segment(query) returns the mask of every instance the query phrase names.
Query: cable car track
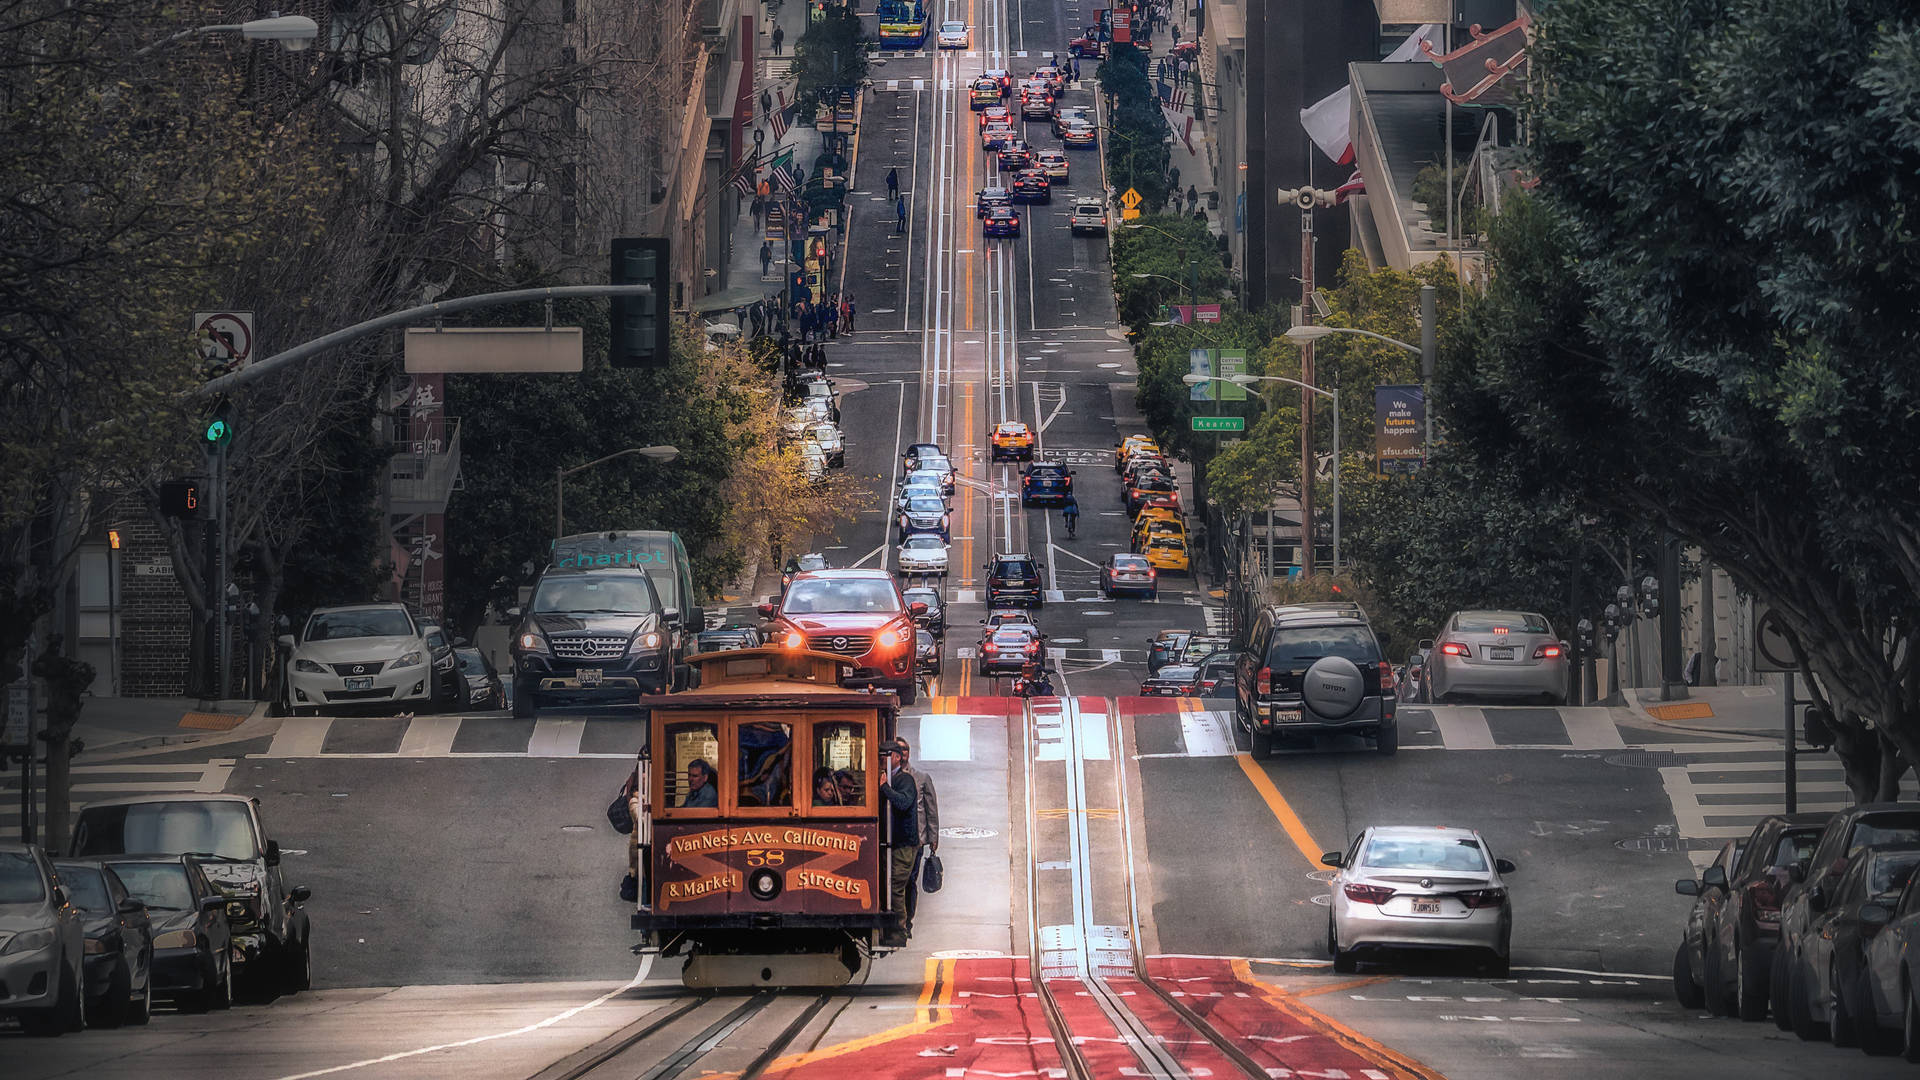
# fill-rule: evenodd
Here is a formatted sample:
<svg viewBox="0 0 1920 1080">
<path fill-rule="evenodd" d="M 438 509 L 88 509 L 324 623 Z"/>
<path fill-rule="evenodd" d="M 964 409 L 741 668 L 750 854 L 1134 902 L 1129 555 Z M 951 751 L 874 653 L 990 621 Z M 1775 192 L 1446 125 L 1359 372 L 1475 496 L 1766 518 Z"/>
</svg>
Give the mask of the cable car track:
<svg viewBox="0 0 1920 1080">
<path fill-rule="evenodd" d="M 740 1033 L 756 1034 L 766 1026 L 759 1022 L 777 1002 L 799 1000 L 770 990 L 740 996 L 703 994 L 658 1009 L 573 1055 L 535 1074 L 530 1080 L 673 1080 L 686 1076 L 725 1071 L 738 1080 L 754 1080 L 782 1055 L 797 1037 L 810 1026 L 834 998 L 840 998 L 843 1011 L 853 998 L 845 993 L 813 993 L 799 1011 L 781 1021 L 748 1064 L 739 1070 L 695 1069 L 723 1051 L 742 1049 Z M 829 1021 L 813 1039 L 816 1046 L 831 1026 Z M 695 1023 L 700 1026 L 689 1035 L 685 1031 Z"/>
</svg>

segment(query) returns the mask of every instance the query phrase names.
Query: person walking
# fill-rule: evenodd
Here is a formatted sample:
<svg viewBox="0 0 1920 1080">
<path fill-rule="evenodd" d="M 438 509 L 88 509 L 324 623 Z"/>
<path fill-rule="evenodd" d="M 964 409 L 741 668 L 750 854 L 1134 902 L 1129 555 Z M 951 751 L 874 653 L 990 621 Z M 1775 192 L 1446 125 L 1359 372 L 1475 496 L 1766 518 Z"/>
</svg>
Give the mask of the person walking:
<svg viewBox="0 0 1920 1080">
<path fill-rule="evenodd" d="M 926 858 L 937 854 L 939 839 L 939 815 L 937 794 L 933 780 L 928 774 L 912 766 L 910 744 L 905 738 L 897 737 L 891 743 L 896 749 L 900 768 L 910 774 L 916 786 L 916 812 L 919 846 L 917 864 L 923 863 Z M 917 906 L 918 887 L 909 891 L 907 899 L 907 929 L 910 934 Z"/>
<path fill-rule="evenodd" d="M 1199 194 L 1195 186 L 1189 185 L 1186 196 L 1189 210 L 1190 212 L 1196 209 L 1199 201 Z"/>
<path fill-rule="evenodd" d="M 784 39 L 784 31 L 780 26 L 776 25 L 772 32 L 771 38 L 774 55 L 778 56 L 782 55 L 782 47 Z"/>
<path fill-rule="evenodd" d="M 891 909 L 899 921 L 895 927 L 886 931 L 882 939 L 882 946 L 894 948 L 905 947 L 909 936 L 919 857 L 918 788 L 912 773 L 904 768 L 905 755 L 898 748 L 898 739 L 884 747 L 888 775 L 879 788 L 890 809 L 890 891 Z"/>
<path fill-rule="evenodd" d="M 907 215 L 907 206 L 903 195 L 897 197 L 896 204 L 897 220 L 896 233 L 903 233 L 906 227 Z"/>
<path fill-rule="evenodd" d="M 773 255 L 770 241 L 764 239 L 759 254 L 762 267 L 763 278 L 770 274 L 770 267 Z"/>
<path fill-rule="evenodd" d="M 855 303 L 852 293 L 847 293 L 843 298 L 841 310 L 843 327 L 843 332 L 849 334 L 854 332 Z"/>
<path fill-rule="evenodd" d="M 889 200 L 897 198 L 899 194 L 899 181 L 897 167 L 890 167 L 885 179 Z"/>
<path fill-rule="evenodd" d="M 763 89 L 760 96 L 761 111 L 763 117 L 772 113 L 772 98 L 769 90 Z"/>
<path fill-rule="evenodd" d="M 1177 23 L 1172 26 L 1171 32 L 1172 40 L 1176 46 L 1181 42 L 1181 27 Z"/>
</svg>

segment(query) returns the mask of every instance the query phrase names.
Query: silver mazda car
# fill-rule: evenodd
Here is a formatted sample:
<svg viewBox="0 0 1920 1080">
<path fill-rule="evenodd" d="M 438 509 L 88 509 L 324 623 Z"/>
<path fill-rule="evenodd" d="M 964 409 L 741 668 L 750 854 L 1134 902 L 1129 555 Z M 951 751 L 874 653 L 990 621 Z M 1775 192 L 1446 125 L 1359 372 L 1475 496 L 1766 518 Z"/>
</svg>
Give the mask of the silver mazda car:
<svg viewBox="0 0 1920 1080">
<path fill-rule="evenodd" d="M 1497 610 L 1456 611 L 1443 625 L 1427 655 L 1426 672 L 1430 700 L 1439 704 L 1459 695 L 1522 698 L 1546 698 L 1557 706 L 1566 702 L 1569 689 L 1569 645 L 1556 636 L 1547 620 L 1540 614 Z"/>
<path fill-rule="evenodd" d="M 1513 915 L 1510 896 L 1502 875 L 1516 871 L 1512 862 L 1494 857 L 1479 834 L 1471 829 L 1442 826 L 1373 826 L 1363 830 L 1346 852 L 1325 852 L 1320 862 L 1339 870 L 1332 883 L 1327 944 L 1336 972 L 1352 972 L 1361 953 L 1389 950 L 1468 950 L 1482 953 L 1486 970 L 1496 978 L 1508 975 Z"/>
</svg>

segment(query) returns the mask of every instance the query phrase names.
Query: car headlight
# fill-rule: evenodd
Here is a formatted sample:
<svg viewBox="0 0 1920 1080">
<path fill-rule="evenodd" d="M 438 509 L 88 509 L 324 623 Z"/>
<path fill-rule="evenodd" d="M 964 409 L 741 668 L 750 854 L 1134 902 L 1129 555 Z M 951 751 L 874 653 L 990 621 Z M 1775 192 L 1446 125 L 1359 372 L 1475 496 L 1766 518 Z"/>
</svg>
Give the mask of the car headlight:
<svg viewBox="0 0 1920 1080">
<path fill-rule="evenodd" d="M 52 928 L 42 928 L 18 932 L 0 946 L 0 955 L 8 955 L 38 950 L 53 944 L 56 939 L 56 931 Z"/>
<path fill-rule="evenodd" d="M 662 640 L 661 635 L 657 632 L 649 632 L 642 634 L 636 634 L 630 643 L 629 654 L 652 650 L 659 648 Z"/>
<path fill-rule="evenodd" d="M 153 942 L 153 948 L 158 949 L 192 947 L 198 943 L 198 937 L 195 931 L 190 928 L 163 933 L 155 936 Z"/>
<path fill-rule="evenodd" d="M 300 672 L 326 674 L 326 669 L 319 663 L 303 658 L 295 660 L 294 669 Z"/>
<path fill-rule="evenodd" d="M 520 635 L 517 640 L 518 648 L 524 651 L 548 651 L 548 644 L 541 633 L 529 631 Z"/>
<path fill-rule="evenodd" d="M 422 653 L 418 649 L 402 654 L 391 666 L 396 669 L 419 665 L 422 661 Z"/>
</svg>

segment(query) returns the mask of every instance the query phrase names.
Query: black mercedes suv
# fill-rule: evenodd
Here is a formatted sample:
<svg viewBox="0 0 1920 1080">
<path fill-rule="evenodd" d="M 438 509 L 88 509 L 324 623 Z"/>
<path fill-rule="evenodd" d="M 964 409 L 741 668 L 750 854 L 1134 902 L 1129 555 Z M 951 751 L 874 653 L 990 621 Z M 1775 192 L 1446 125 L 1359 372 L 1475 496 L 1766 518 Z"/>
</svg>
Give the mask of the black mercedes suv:
<svg viewBox="0 0 1920 1080">
<path fill-rule="evenodd" d="M 636 568 L 580 570 L 550 568 L 539 578 L 527 609 L 508 612 L 519 619 L 511 639 L 514 717 L 533 718 L 542 704 L 634 704 L 642 695 L 668 692 L 681 656 L 679 611 L 664 607 L 647 572 Z"/>
<path fill-rule="evenodd" d="M 1396 694 L 1391 666 L 1385 657 L 1385 641 L 1375 634 L 1362 608 L 1350 603 L 1272 605 L 1256 616 L 1236 666 L 1236 722 L 1250 733 L 1253 756 L 1266 757 L 1276 737 L 1347 734 L 1371 738 L 1380 755 L 1397 753 Z"/>
</svg>

